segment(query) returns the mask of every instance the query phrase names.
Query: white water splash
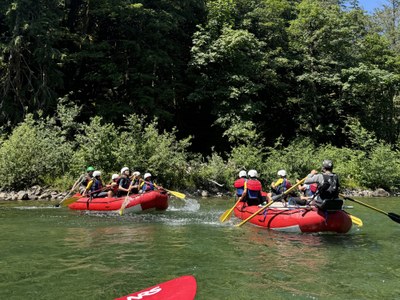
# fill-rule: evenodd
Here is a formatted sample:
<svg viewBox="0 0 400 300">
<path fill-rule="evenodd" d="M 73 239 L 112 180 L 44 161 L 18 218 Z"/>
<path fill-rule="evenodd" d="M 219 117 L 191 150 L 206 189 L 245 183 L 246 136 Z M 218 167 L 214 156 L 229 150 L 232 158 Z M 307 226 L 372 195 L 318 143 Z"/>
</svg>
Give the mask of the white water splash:
<svg viewBox="0 0 400 300">
<path fill-rule="evenodd" d="M 175 201 L 173 205 L 171 202 L 167 210 L 170 211 L 184 211 L 195 212 L 199 210 L 200 208 L 200 204 L 197 200 L 190 198 L 183 200 L 184 201 L 184 205 L 182 207 L 182 204 L 179 204 L 176 202 Z"/>
<path fill-rule="evenodd" d="M 19 206 L 17 207 L 13 207 L 14 209 L 25 210 L 29 210 L 46 209 L 54 209 L 58 207 L 52 206 Z"/>
</svg>

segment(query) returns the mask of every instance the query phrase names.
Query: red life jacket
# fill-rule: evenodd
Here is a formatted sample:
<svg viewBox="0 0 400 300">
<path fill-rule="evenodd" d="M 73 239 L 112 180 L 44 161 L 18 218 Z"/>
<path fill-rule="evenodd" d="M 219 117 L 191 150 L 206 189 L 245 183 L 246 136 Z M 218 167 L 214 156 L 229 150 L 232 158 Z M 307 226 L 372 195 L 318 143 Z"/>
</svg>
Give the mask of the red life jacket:
<svg viewBox="0 0 400 300">
<path fill-rule="evenodd" d="M 248 190 L 257 191 L 262 191 L 262 186 L 260 181 L 252 179 L 249 179 L 247 182 L 247 188 Z"/>
<path fill-rule="evenodd" d="M 242 178 L 237 179 L 234 183 L 234 187 L 237 188 L 244 188 L 244 185 L 246 181 L 246 179 Z"/>
<path fill-rule="evenodd" d="M 234 186 L 236 189 L 236 193 L 239 198 L 243 193 L 246 181 L 248 181 L 244 178 L 240 178 L 238 179 L 234 182 Z"/>
<path fill-rule="evenodd" d="M 249 179 L 246 184 L 247 191 L 247 195 L 248 199 L 257 199 L 260 197 L 262 189 L 262 186 L 260 181 L 252 179 Z"/>
<path fill-rule="evenodd" d="M 309 188 L 312 193 L 315 193 L 317 191 L 317 187 L 318 187 L 316 183 L 312 183 L 314 184 L 310 184 Z"/>
</svg>

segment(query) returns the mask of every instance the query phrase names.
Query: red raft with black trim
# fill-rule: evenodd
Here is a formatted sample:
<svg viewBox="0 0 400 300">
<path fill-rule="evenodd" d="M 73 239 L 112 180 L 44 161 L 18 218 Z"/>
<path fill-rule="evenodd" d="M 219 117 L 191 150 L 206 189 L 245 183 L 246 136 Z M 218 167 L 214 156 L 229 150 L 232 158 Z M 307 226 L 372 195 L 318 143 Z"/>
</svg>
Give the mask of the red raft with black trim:
<svg viewBox="0 0 400 300">
<path fill-rule="evenodd" d="M 136 212 L 153 209 L 158 210 L 166 210 L 168 207 L 168 196 L 166 192 L 160 191 L 151 191 L 141 194 L 135 194 L 129 197 L 130 201 L 124 210 L 125 213 Z M 69 205 L 68 207 L 73 210 L 85 210 L 98 212 L 117 211 L 120 209 L 122 204 L 125 200 L 126 196 L 121 197 L 117 198 L 112 197 L 112 198 L 107 197 L 101 198 L 92 198 L 84 197 L 80 198 L 75 202 Z"/>
<path fill-rule="evenodd" d="M 315 207 L 310 208 L 268 208 L 252 218 L 248 222 L 258 226 L 280 231 L 303 233 L 331 232 L 336 233 L 345 233 L 349 232 L 352 226 L 352 221 L 349 215 L 344 210 L 332 211 L 323 211 Z M 245 202 L 241 202 L 234 208 L 234 213 L 237 218 L 245 220 L 261 208 L 257 206 L 244 206 Z"/>
</svg>

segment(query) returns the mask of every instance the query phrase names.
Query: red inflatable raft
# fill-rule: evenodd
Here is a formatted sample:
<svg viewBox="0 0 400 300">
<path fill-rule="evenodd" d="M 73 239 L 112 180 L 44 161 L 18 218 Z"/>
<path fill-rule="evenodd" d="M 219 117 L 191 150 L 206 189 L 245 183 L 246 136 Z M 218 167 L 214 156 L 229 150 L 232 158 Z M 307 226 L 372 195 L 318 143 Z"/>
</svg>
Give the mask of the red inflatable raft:
<svg viewBox="0 0 400 300">
<path fill-rule="evenodd" d="M 310 233 L 323 232 L 346 233 L 352 228 L 352 221 L 349 215 L 343 210 L 327 212 L 314 208 L 268 208 L 252 218 L 248 222 L 258 226 L 280 231 L 293 232 L 305 232 Z M 240 219 L 245 220 L 258 210 L 261 209 L 257 206 L 244 206 L 244 202 L 241 202 L 234 208 L 234 215 Z"/>
<path fill-rule="evenodd" d="M 129 197 L 130 201 L 124 210 L 125 213 L 132 212 L 136 212 L 150 209 L 163 210 L 168 209 L 168 196 L 165 192 L 155 191 L 151 191 L 143 194 L 136 194 Z M 111 211 L 118 211 L 125 200 L 126 196 L 123 197 L 115 198 L 114 197 L 110 198 L 107 197 L 103 198 L 91 198 L 83 197 L 68 206 L 71 210 L 84 210 L 100 212 Z"/>
<path fill-rule="evenodd" d="M 159 284 L 134 293 L 129 295 L 114 299 L 115 300 L 132 300 L 136 299 L 151 300 L 192 300 L 195 298 L 197 286 L 196 279 L 192 275 L 187 275 L 165 282 Z"/>
</svg>

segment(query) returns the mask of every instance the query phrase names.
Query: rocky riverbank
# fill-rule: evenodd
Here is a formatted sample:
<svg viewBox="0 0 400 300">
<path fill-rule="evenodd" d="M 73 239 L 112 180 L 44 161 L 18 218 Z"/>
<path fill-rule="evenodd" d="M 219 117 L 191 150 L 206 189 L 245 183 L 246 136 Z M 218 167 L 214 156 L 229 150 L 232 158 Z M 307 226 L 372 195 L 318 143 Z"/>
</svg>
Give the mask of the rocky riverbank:
<svg viewBox="0 0 400 300">
<path fill-rule="evenodd" d="M 28 189 L 19 191 L 0 191 L 0 200 L 7 201 L 27 200 L 54 201 L 61 201 L 67 196 L 68 192 L 67 191 L 59 192 L 61 191 L 56 191 L 50 188 L 42 187 L 37 185 Z M 354 190 L 345 189 L 341 192 L 345 195 L 351 197 L 381 197 L 400 196 L 400 194 L 391 194 L 383 189 L 379 188 L 375 190 L 371 190 L 353 189 Z M 205 190 L 188 191 L 184 193 L 189 196 L 191 195 L 197 197 L 212 197 L 233 196 L 233 194 L 229 192 L 225 191 L 218 191 L 215 189 L 209 191 Z"/>
<path fill-rule="evenodd" d="M 60 200 L 64 199 L 67 196 L 68 192 L 60 192 L 49 188 L 45 188 L 37 185 L 28 189 L 19 191 L 0 191 L 0 200 L 6 201 L 29 200 L 39 200 L 43 201 Z"/>
</svg>

